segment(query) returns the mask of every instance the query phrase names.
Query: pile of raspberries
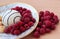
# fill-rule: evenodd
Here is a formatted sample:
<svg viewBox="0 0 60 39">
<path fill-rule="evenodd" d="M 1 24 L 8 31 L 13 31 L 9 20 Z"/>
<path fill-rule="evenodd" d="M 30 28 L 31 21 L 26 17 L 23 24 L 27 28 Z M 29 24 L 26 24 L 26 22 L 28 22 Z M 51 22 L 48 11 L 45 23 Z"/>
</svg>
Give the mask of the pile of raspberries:
<svg viewBox="0 0 60 39">
<path fill-rule="evenodd" d="M 14 8 L 12 8 L 12 10 L 16 10 L 16 11 L 20 12 L 20 13 L 22 17 L 18 23 L 17 21 L 17 23 L 7 27 L 4 31 L 4 32 L 8 34 L 9 33 L 13 34 L 14 35 L 18 35 L 30 28 L 32 26 L 33 26 L 36 21 L 32 16 L 31 11 L 26 9 L 27 8 L 18 7 L 18 6 Z M 59 18 L 58 20 L 57 14 L 56 16 L 53 12 L 47 11 L 40 11 L 39 14 L 39 22 L 36 28 L 33 33 L 33 36 L 36 38 L 40 37 L 40 35 L 44 35 L 45 33 L 49 33 L 53 30 L 55 30 L 56 26 L 56 24 L 60 23 L 59 22 Z"/>
<path fill-rule="evenodd" d="M 8 26 L 4 31 L 5 33 L 14 35 L 18 35 L 27 30 L 32 26 L 33 26 L 36 21 L 32 16 L 31 11 L 26 9 L 27 8 L 24 8 L 16 6 L 15 8 L 12 8 L 12 10 L 16 10 L 16 11 L 20 12 L 21 16 L 22 16 L 20 20 L 20 21 L 15 24 Z"/>
<path fill-rule="evenodd" d="M 33 34 L 34 37 L 36 38 L 40 37 L 40 36 L 45 34 L 48 33 L 49 33 L 53 30 L 55 30 L 56 26 L 57 23 L 58 25 L 59 20 L 57 16 L 57 14 L 56 16 L 53 12 L 47 11 L 43 12 L 45 11 L 40 11 L 39 14 L 39 22 Z"/>
</svg>

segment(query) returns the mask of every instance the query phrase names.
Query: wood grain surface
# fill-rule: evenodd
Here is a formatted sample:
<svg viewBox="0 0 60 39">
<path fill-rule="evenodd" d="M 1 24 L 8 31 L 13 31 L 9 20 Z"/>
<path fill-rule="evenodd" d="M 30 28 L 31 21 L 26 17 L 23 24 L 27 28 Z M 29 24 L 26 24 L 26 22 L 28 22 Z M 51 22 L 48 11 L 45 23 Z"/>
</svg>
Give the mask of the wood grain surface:
<svg viewBox="0 0 60 39">
<path fill-rule="evenodd" d="M 44 10 L 42 11 L 48 10 L 55 13 L 57 15 L 58 15 L 60 21 L 60 0 L 0 0 L 0 6 L 1 6 L 12 3 L 18 2 L 22 3 L 20 2 L 25 3 L 26 3 L 33 6 L 33 7 L 37 9 L 38 12 L 42 10 Z M 40 38 L 33 38 L 31 33 L 29 36 L 28 36 L 22 39 L 60 39 L 60 23 L 56 26 L 56 30 L 52 31 L 51 33 L 40 36 Z"/>
</svg>

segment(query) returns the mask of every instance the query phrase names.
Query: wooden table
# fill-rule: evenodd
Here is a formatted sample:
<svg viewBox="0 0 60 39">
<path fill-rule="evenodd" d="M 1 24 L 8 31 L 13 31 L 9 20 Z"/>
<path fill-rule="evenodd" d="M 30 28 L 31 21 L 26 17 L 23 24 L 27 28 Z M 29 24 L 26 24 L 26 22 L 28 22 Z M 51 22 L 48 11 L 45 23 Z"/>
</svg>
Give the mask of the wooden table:
<svg viewBox="0 0 60 39">
<path fill-rule="evenodd" d="M 48 10 L 52 12 L 56 12 L 54 13 L 57 14 L 59 18 L 60 21 L 60 0 L 0 0 L 0 6 L 2 6 L 8 4 L 17 2 L 21 2 L 29 4 L 36 8 L 38 12 L 42 10 L 44 10 L 42 11 Z M 30 35 L 22 39 L 60 39 L 60 23 L 56 26 L 56 30 L 55 30 L 48 34 L 43 35 L 39 38 L 34 38 Z"/>
</svg>

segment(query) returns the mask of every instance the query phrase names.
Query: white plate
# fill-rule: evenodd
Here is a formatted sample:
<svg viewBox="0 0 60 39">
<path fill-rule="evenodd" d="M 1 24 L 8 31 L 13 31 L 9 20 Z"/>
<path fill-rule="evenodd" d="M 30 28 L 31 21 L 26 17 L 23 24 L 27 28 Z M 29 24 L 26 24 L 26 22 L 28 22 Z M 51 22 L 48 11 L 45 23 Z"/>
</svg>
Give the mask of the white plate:
<svg viewBox="0 0 60 39">
<path fill-rule="evenodd" d="M 13 35 L 9 34 L 2 33 L 0 34 L 0 38 L 5 39 L 11 39 L 22 38 L 28 35 L 35 29 L 37 25 L 39 20 L 39 16 L 38 13 L 35 8 L 27 4 L 23 3 L 12 3 L 14 4 L 10 4 L 0 7 L 0 13 L 1 17 L 4 13 L 1 12 L 3 12 L 10 9 L 15 7 L 18 6 L 25 8 L 28 8 L 26 9 L 31 10 L 32 14 L 32 15 L 36 20 L 35 24 L 29 29 L 24 32 L 18 36 Z"/>
</svg>

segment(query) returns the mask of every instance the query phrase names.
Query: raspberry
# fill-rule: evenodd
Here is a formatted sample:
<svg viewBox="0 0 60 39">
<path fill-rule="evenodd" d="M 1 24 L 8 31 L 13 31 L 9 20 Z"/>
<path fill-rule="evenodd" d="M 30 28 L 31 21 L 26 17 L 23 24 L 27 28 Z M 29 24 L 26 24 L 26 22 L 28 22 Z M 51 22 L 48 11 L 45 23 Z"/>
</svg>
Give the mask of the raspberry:
<svg viewBox="0 0 60 39">
<path fill-rule="evenodd" d="M 45 34 L 45 29 L 44 28 L 40 28 L 40 34 Z"/>
<path fill-rule="evenodd" d="M 42 25 L 41 27 L 45 29 L 46 27 L 46 25 Z"/>
<path fill-rule="evenodd" d="M 39 26 L 38 28 L 37 26 L 36 31 L 38 31 L 39 33 L 40 29 Z"/>
<path fill-rule="evenodd" d="M 50 20 L 52 18 L 49 16 L 44 16 L 44 20 Z"/>
<path fill-rule="evenodd" d="M 31 13 L 31 11 L 30 10 L 26 10 L 26 13 Z"/>
<path fill-rule="evenodd" d="M 58 17 L 55 15 L 54 17 L 53 15 L 54 23 L 56 23 L 56 25 L 59 21 Z"/>
<path fill-rule="evenodd" d="M 10 34 L 10 32 L 9 28 L 7 28 L 3 31 L 8 34 L 9 32 Z"/>
<path fill-rule="evenodd" d="M 16 24 L 19 26 L 25 25 L 24 24 L 24 22 L 21 21 Z"/>
<path fill-rule="evenodd" d="M 43 16 L 44 15 L 44 11 L 40 11 L 39 14 L 39 16 Z"/>
<path fill-rule="evenodd" d="M 26 30 L 30 28 L 31 27 L 27 24 L 24 25 L 24 26 Z"/>
<path fill-rule="evenodd" d="M 51 21 L 47 20 L 43 23 L 45 23 L 46 27 L 50 27 L 52 25 Z"/>
<path fill-rule="evenodd" d="M 36 21 L 33 17 L 31 20 L 34 24 Z"/>
<path fill-rule="evenodd" d="M 42 24 L 42 22 L 39 22 L 38 25 L 40 28 Z"/>
<path fill-rule="evenodd" d="M 52 18 L 54 15 L 54 13 L 52 12 L 50 14 Z"/>
<path fill-rule="evenodd" d="M 22 16 L 22 12 L 24 11 L 20 10 L 19 11 Z"/>
<path fill-rule="evenodd" d="M 55 30 L 56 26 L 54 25 L 53 24 L 50 28 L 52 29 L 50 30 Z"/>
<path fill-rule="evenodd" d="M 28 24 L 29 26 L 33 26 L 34 24 L 31 20 Z"/>
<path fill-rule="evenodd" d="M 50 12 L 49 11 L 45 11 L 44 16 L 50 15 Z"/>
<path fill-rule="evenodd" d="M 25 28 L 21 26 L 20 29 L 21 32 L 24 32 L 25 30 Z"/>
<path fill-rule="evenodd" d="M 41 36 L 40 35 L 38 31 L 35 31 L 33 35 L 36 39 L 37 38 Z"/>
<path fill-rule="evenodd" d="M 28 9 L 24 8 L 21 10 L 25 11 Z"/>
<path fill-rule="evenodd" d="M 25 17 L 27 18 L 24 18 L 24 22 L 26 23 L 30 22 L 30 18 L 29 17 Z"/>
<path fill-rule="evenodd" d="M 44 21 L 44 17 L 41 17 L 41 21 L 43 22 Z"/>
<path fill-rule="evenodd" d="M 26 13 L 22 16 L 25 17 L 30 17 L 31 19 L 31 14 L 30 13 Z"/>
<path fill-rule="evenodd" d="M 14 26 L 8 26 L 8 28 L 10 31 L 13 27 Z"/>
<path fill-rule="evenodd" d="M 21 7 L 17 6 L 15 7 L 18 12 L 20 9 L 20 8 Z"/>
<path fill-rule="evenodd" d="M 20 34 L 20 30 L 14 30 L 14 35 L 19 35 Z"/>
<path fill-rule="evenodd" d="M 52 31 L 48 28 L 46 28 L 46 33 L 50 33 Z"/>
<path fill-rule="evenodd" d="M 14 29 L 11 29 L 10 33 L 14 35 L 14 30 L 16 29 L 12 28 Z"/>
</svg>

